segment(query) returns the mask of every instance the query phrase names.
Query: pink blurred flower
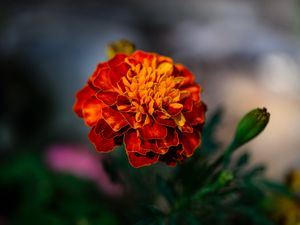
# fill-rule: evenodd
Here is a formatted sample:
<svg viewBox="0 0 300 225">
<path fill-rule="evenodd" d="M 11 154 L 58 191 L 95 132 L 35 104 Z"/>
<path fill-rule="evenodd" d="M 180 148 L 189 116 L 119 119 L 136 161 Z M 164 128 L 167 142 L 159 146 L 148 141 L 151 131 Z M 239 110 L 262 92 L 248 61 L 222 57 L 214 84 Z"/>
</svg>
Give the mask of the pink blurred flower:
<svg viewBox="0 0 300 225">
<path fill-rule="evenodd" d="M 115 183 L 111 181 L 109 176 L 105 170 L 103 166 L 103 156 L 97 156 L 89 152 L 88 148 L 84 146 L 69 145 L 57 144 L 58 145 L 53 145 L 48 148 L 46 154 L 46 162 L 49 167 L 54 171 L 59 172 L 68 173 L 81 178 L 90 180 L 94 181 L 103 192 L 108 195 L 115 197 L 119 196 L 123 194 L 123 186 L 119 183 Z"/>
</svg>

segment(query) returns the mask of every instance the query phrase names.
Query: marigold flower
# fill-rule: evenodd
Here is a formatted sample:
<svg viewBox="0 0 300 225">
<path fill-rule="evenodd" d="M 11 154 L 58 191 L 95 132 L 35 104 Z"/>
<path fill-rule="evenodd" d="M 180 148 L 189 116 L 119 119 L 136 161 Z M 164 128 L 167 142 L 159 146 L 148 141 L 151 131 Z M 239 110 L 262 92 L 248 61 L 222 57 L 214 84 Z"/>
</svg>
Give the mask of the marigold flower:
<svg viewBox="0 0 300 225">
<path fill-rule="evenodd" d="M 111 59 L 98 65 L 85 86 L 77 94 L 74 110 L 78 116 L 83 118 L 86 124 L 91 127 L 89 138 L 99 152 L 110 152 L 117 146 L 123 143 L 130 163 L 134 167 L 146 166 L 160 161 L 172 166 L 188 157 L 192 156 L 196 148 L 200 145 L 201 139 L 200 133 L 204 122 L 205 105 L 201 102 L 200 95 L 201 87 L 195 83 L 193 74 L 181 64 L 175 64 L 170 58 L 153 53 L 149 53 L 141 51 L 136 51 L 131 54 L 118 53 Z"/>
</svg>

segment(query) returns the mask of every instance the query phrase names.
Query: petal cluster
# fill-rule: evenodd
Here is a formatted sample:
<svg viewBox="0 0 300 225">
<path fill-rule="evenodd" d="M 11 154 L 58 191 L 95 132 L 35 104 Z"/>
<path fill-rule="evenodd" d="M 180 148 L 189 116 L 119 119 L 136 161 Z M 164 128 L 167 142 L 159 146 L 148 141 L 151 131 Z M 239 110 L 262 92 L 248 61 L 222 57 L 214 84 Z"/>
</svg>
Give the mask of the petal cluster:
<svg viewBox="0 0 300 225">
<path fill-rule="evenodd" d="M 160 161 L 172 166 L 188 157 L 192 156 L 196 148 L 200 145 L 201 139 L 200 133 L 204 122 L 205 107 L 200 98 L 201 87 L 195 83 L 193 74 L 181 64 L 175 64 L 170 58 L 153 53 L 149 53 L 141 51 L 137 51 L 129 55 L 118 53 L 109 61 L 99 64 L 87 83 L 77 94 L 74 110 L 78 116 L 83 118 L 85 122 L 91 128 L 89 138 L 99 152 L 110 152 L 117 146 L 124 143 L 125 148 L 130 164 L 134 167 L 146 166 Z"/>
</svg>

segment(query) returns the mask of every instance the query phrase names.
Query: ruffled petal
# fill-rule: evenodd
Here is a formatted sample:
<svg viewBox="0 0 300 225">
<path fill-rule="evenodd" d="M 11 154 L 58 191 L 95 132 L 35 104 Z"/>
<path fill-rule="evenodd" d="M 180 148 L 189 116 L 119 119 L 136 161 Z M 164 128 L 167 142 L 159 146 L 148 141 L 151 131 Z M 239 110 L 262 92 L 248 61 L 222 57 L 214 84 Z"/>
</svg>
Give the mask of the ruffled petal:
<svg viewBox="0 0 300 225">
<path fill-rule="evenodd" d="M 94 90 L 89 87 L 89 85 L 85 85 L 76 95 L 76 101 L 73 107 L 74 112 L 80 117 L 83 117 L 82 110 L 83 103 L 88 99 L 89 99 L 95 94 Z"/>
<path fill-rule="evenodd" d="M 100 152 L 109 152 L 113 150 L 116 145 L 114 139 L 107 139 L 103 138 L 99 133 L 98 135 L 95 131 L 95 127 L 94 129 L 93 127 L 89 134 L 89 136 L 88 136 L 90 140 L 94 145 L 97 151 Z"/>
<path fill-rule="evenodd" d="M 118 84 L 122 77 L 126 75 L 129 69 L 129 65 L 127 64 L 123 61 L 118 66 L 112 67 L 109 75 L 112 86 L 114 86 L 114 88 L 118 88 Z M 115 56 L 118 57 L 118 55 Z"/>
<path fill-rule="evenodd" d="M 183 112 L 187 112 L 191 111 L 193 106 L 193 102 L 192 97 L 188 96 L 189 97 L 186 97 L 182 99 L 181 100 L 180 102 L 183 106 L 182 112 L 183 110 Z"/>
<path fill-rule="evenodd" d="M 166 116 L 166 114 L 160 111 L 155 111 L 153 115 L 156 122 L 159 124 L 169 127 L 176 127 L 177 125 L 175 121 L 171 118 Z"/>
<path fill-rule="evenodd" d="M 179 145 L 179 140 L 178 135 L 175 129 L 173 129 L 169 128 L 167 134 L 167 136 L 163 139 L 161 139 L 157 140 L 157 145 L 161 148 L 168 148 L 172 146 L 176 146 Z"/>
<path fill-rule="evenodd" d="M 181 82 L 181 86 L 183 86 L 189 84 L 194 83 L 194 77 L 192 73 L 184 66 L 181 64 L 175 64 L 175 67 L 179 72 L 178 76 L 180 76 L 184 77 L 184 79 L 182 83 Z"/>
<path fill-rule="evenodd" d="M 119 94 L 117 92 L 111 91 L 99 91 L 98 93 L 97 91 L 96 97 L 100 100 L 107 105 L 112 106 L 110 105 L 114 105 L 117 101 L 117 98 Z"/>
<path fill-rule="evenodd" d="M 138 168 L 144 166 L 148 166 L 157 162 L 159 158 L 159 156 L 157 154 L 149 153 L 146 155 L 142 155 L 137 153 L 131 152 L 127 152 L 128 158 L 130 163 L 133 167 Z"/>
<path fill-rule="evenodd" d="M 197 131 L 195 129 L 193 133 L 180 133 L 179 135 L 181 144 L 182 144 L 184 152 L 187 157 L 189 157 L 194 153 L 195 149 L 199 146 L 201 141 L 200 137 L 200 133 Z"/>
<path fill-rule="evenodd" d="M 191 133 L 195 130 L 194 129 L 187 120 L 182 128 L 181 126 L 181 131 L 187 133 Z"/>
<path fill-rule="evenodd" d="M 110 79 L 110 75 L 111 69 L 108 67 L 104 68 L 103 68 L 98 71 L 97 72 L 95 77 L 93 74 L 93 80 L 92 82 L 94 86 L 102 90 L 113 90 L 113 88 Z"/>
<path fill-rule="evenodd" d="M 203 104 L 199 102 L 198 102 L 194 103 L 194 104 L 191 112 L 187 112 L 183 113 L 187 121 L 189 121 L 190 124 L 194 125 L 199 124 L 203 124 L 205 119 L 205 109 Z"/>
<path fill-rule="evenodd" d="M 166 137 L 167 135 L 167 128 L 164 126 L 157 124 L 159 123 L 154 122 L 153 121 L 151 125 L 151 123 L 144 126 L 139 129 L 140 134 L 142 138 L 146 140 L 149 139 L 162 139 Z"/>
<path fill-rule="evenodd" d="M 168 151 L 168 147 L 158 146 L 157 142 L 159 139 L 157 140 L 141 140 L 141 147 L 149 152 L 150 151 L 157 154 L 164 154 Z"/>
<path fill-rule="evenodd" d="M 123 117 L 121 113 L 115 110 L 110 107 L 104 107 L 102 110 L 102 114 L 103 118 L 107 123 L 114 131 L 118 131 L 122 128 L 128 125 L 128 124 L 127 120 Z"/>
<path fill-rule="evenodd" d="M 119 95 L 117 98 L 117 107 L 119 111 L 124 112 L 134 112 L 133 108 L 129 100 L 126 96 L 122 95 Z"/>
<path fill-rule="evenodd" d="M 145 154 L 149 151 L 141 147 L 141 142 L 140 138 L 139 138 L 136 130 L 132 129 L 127 132 L 126 132 L 124 136 L 124 140 L 125 148 L 128 153 L 131 152 L 140 153 L 138 154 L 147 155 Z"/>
<path fill-rule="evenodd" d="M 188 91 L 190 94 L 193 101 L 198 102 L 200 101 L 200 93 L 201 89 L 199 85 L 195 84 L 193 85 L 191 85 L 183 88 L 182 90 Z"/>
<path fill-rule="evenodd" d="M 92 98 L 86 100 L 83 104 L 82 108 L 82 112 L 83 118 L 85 122 L 88 126 L 94 126 L 101 117 L 101 115 L 102 107 L 104 106 L 102 102 L 97 99 L 96 97 L 92 97 Z"/>
<path fill-rule="evenodd" d="M 101 135 L 102 136 L 106 139 L 111 139 L 121 134 L 118 132 L 113 131 L 111 127 L 106 123 L 104 119 L 100 119 L 95 127 L 95 131 L 96 133 Z"/>
<path fill-rule="evenodd" d="M 170 147 L 168 152 L 166 154 L 162 155 L 159 156 L 159 161 L 163 162 L 170 166 L 176 166 L 176 165 L 178 161 L 182 161 L 187 158 L 186 157 L 182 155 L 183 151 L 184 151 L 182 146 L 181 144 L 179 145 Z"/>
<path fill-rule="evenodd" d="M 173 116 L 177 115 L 182 111 L 183 107 L 183 105 L 179 103 L 172 103 L 168 105 L 167 110 L 168 113 Z"/>
</svg>

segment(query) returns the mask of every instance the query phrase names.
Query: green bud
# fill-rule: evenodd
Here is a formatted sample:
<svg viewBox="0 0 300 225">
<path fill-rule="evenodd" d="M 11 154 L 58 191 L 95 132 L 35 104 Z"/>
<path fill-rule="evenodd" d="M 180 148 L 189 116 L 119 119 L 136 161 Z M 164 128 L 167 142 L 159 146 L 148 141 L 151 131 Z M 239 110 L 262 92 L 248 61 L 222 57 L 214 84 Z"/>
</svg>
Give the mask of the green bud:
<svg viewBox="0 0 300 225">
<path fill-rule="evenodd" d="M 242 145 L 248 142 L 254 138 L 264 130 L 268 123 L 269 122 L 270 114 L 268 113 L 266 108 L 257 108 L 247 113 L 240 121 L 237 127 L 234 140 L 233 143 L 234 147 L 237 148 Z"/>
<path fill-rule="evenodd" d="M 114 57 L 117 53 L 121 53 L 130 54 L 134 52 L 135 50 L 135 45 L 131 42 L 125 39 L 110 43 L 107 48 L 107 55 L 108 59 L 110 59 Z"/>
</svg>

